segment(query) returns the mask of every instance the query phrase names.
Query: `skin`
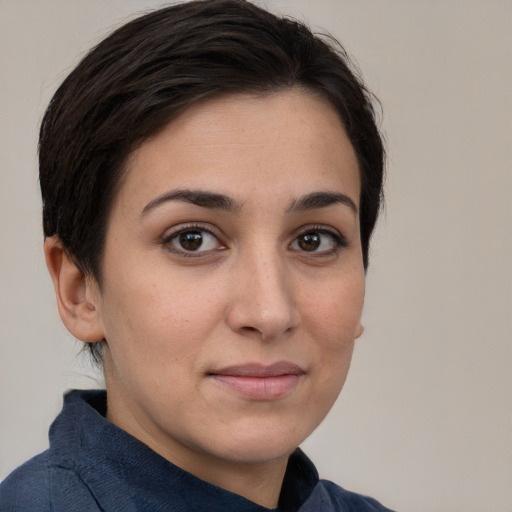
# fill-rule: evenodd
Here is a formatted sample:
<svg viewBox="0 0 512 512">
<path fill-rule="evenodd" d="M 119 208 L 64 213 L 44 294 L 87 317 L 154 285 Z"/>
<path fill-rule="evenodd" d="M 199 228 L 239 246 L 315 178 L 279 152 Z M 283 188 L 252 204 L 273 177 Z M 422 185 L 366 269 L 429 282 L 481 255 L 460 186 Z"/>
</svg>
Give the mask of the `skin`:
<svg viewBox="0 0 512 512">
<path fill-rule="evenodd" d="M 362 332 L 360 321 L 364 296 L 364 276 L 358 218 L 360 183 L 357 159 L 338 116 L 329 104 L 307 92 L 294 89 L 262 96 L 234 95 L 196 104 L 131 155 L 109 219 L 100 287 L 93 277 L 81 275 L 55 238 L 47 239 L 45 247 L 48 266 L 53 277 L 61 316 L 70 331 L 85 342 L 106 338 L 104 366 L 108 398 L 108 419 L 172 462 L 203 479 L 270 508 L 276 506 L 289 454 L 318 426 L 333 405 L 346 379 L 355 340 Z M 280 361 L 301 369 L 288 379 L 286 387 L 269 378 L 269 394 L 252 396 L 217 377 L 223 368 L 251 364 L 263 369 Z M 202 198 L 203 206 L 197 205 L 197 191 L 220 194 L 229 198 L 228 205 Z M 299 199 L 315 193 L 330 193 L 307 205 Z"/>
</svg>

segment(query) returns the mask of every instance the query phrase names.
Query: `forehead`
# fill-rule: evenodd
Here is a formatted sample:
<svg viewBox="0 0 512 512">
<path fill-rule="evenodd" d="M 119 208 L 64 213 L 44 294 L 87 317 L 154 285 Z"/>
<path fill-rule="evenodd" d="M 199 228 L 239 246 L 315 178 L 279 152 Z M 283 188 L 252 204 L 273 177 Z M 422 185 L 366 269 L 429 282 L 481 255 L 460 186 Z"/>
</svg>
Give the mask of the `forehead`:
<svg viewBox="0 0 512 512">
<path fill-rule="evenodd" d="M 261 192 L 266 195 L 297 197 L 314 189 L 329 189 L 350 194 L 357 205 L 360 185 L 357 158 L 338 114 L 328 102 L 300 89 L 262 95 L 240 94 L 211 99 L 195 104 L 153 137 L 147 140 L 129 157 L 118 199 L 120 203 L 148 201 L 168 189 L 189 187 L 207 189 L 240 197 L 242 201 Z"/>
</svg>

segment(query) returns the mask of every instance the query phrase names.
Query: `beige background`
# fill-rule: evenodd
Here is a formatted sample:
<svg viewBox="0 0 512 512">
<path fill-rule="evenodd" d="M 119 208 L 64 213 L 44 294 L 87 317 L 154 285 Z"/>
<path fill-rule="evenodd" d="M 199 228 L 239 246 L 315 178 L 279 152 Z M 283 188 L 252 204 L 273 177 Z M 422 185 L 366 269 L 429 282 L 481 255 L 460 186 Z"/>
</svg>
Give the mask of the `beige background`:
<svg viewBox="0 0 512 512">
<path fill-rule="evenodd" d="M 313 27 L 324 27 L 339 38 L 359 63 L 371 87 L 382 100 L 389 151 L 388 206 L 375 239 L 364 318 L 367 332 L 358 343 L 348 382 L 330 417 L 304 445 L 323 475 L 353 490 L 373 495 L 399 511 L 512 511 L 512 39 L 512 2 L 496 0 L 283 0 L 266 2 L 274 9 L 309 21 Z M 36 133 L 42 112 L 55 88 L 89 47 L 115 26 L 147 8 L 164 4 L 155 0 L 0 0 L 0 468 L 0 479 L 28 457 L 45 448 L 47 427 L 60 407 L 62 391 L 70 387 L 94 387 L 97 377 L 77 353 L 79 347 L 60 325 L 43 259 L 36 157 Z"/>
</svg>

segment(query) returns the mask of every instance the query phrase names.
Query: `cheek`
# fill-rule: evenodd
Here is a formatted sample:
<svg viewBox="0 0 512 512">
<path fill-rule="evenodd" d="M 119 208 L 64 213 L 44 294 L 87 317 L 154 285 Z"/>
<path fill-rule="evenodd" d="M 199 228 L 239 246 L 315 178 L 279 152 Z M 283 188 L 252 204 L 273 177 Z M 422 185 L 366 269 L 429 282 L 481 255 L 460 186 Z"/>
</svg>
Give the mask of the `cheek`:
<svg viewBox="0 0 512 512">
<path fill-rule="evenodd" d="M 325 387 L 328 394 L 335 398 L 341 389 L 346 377 L 350 365 L 354 344 L 354 340 L 359 331 L 360 322 L 364 298 L 364 273 L 351 275 L 346 279 L 337 281 L 333 279 L 321 289 L 308 294 L 308 306 L 303 306 L 303 311 L 307 312 L 304 322 L 309 335 L 314 341 L 315 358 L 319 372 L 316 376 L 318 384 Z"/>
<path fill-rule="evenodd" d="M 187 361 L 194 362 L 202 346 L 223 316 L 218 288 L 207 280 L 202 280 L 201 286 L 181 273 L 152 273 L 147 272 L 128 280 L 111 274 L 112 281 L 108 287 L 109 295 L 105 296 L 104 309 L 106 338 L 114 357 L 119 361 L 135 364 L 139 367 L 161 366 L 167 364 L 176 368 L 187 367 Z"/>
<path fill-rule="evenodd" d="M 345 279 L 332 279 L 324 280 L 323 286 L 309 288 L 303 299 L 304 303 L 301 308 L 306 316 L 306 322 L 312 335 L 316 334 L 327 343 L 332 343 L 336 346 L 343 340 L 354 339 L 359 327 L 363 307 L 365 283 L 363 273 L 347 275 Z"/>
</svg>

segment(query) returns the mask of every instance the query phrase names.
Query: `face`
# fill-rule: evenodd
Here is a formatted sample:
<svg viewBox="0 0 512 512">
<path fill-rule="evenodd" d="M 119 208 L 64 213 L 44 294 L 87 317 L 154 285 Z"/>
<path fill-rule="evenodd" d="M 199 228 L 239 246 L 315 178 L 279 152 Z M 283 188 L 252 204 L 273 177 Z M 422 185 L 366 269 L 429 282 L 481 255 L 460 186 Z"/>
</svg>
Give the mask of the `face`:
<svg viewBox="0 0 512 512">
<path fill-rule="evenodd" d="M 103 279 L 96 298 L 99 323 L 107 341 L 105 359 L 109 419 L 170 460 L 196 474 L 219 463 L 255 463 L 285 459 L 322 421 L 340 392 L 348 370 L 355 338 L 361 333 L 360 320 L 364 294 L 364 277 L 358 218 L 360 183 L 356 156 L 336 113 L 328 104 L 304 91 L 293 90 L 264 96 L 237 95 L 196 104 L 132 154 L 109 220 L 102 270 Z"/>
</svg>

